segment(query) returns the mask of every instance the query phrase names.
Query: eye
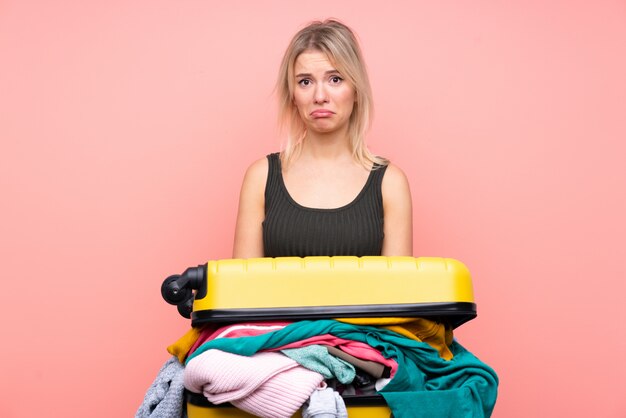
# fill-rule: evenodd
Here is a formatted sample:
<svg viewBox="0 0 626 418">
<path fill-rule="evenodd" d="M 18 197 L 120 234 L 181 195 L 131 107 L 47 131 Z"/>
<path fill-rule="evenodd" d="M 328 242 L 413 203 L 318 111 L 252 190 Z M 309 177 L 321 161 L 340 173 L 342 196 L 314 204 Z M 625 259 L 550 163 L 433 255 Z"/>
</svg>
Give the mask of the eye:
<svg viewBox="0 0 626 418">
<path fill-rule="evenodd" d="M 304 87 L 309 86 L 311 83 L 312 82 L 308 79 L 303 79 L 299 81 L 298 84 Z"/>
<path fill-rule="evenodd" d="M 340 82 L 344 80 L 339 76 L 332 76 L 330 79 L 331 84 L 337 84 L 342 83 Z"/>
</svg>

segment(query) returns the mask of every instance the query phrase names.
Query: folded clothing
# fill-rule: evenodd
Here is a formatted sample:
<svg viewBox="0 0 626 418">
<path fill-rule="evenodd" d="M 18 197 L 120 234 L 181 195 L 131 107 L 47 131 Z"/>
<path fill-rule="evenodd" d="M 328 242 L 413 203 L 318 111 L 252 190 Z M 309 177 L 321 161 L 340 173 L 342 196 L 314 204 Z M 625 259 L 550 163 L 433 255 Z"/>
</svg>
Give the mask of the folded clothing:
<svg viewBox="0 0 626 418">
<path fill-rule="evenodd" d="M 371 325 L 385 328 L 411 339 L 427 343 L 438 351 L 441 358 L 448 360 L 452 359 L 453 355 L 450 349 L 453 339 L 453 330 L 442 323 L 425 318 L 383 317 L 377 318 L 342 318 L 337 320 L 344 323 L 359 325 Z"/>
<path fill-rule="evenodd" d="M 150 387 L 147 391 L 143 401 L 136 413 L 134 418 L 159 418 L 178 417 L 182 416 L 183 410 L 183 395 L 184 389 L 183 382 L 184 366 L 178 360 L 178 358 L 173 356 L 167 360 L 160 370 L 157 376 Z"/>
<path fill-rule="evenodd" d="M 225 352 L 215 349 L 210 349 L 188 361 L 184 374 L 184 385 L 190 391 L 203 394 L 211 402 L 217 404 L 229 402 L 238 408 L 262 418 L 290 418 L 307 401 L 314 390 L 321 385 L 324 379 L 322 375 L 301 366 L 295 361 L 280 353 L 272 352 L 260 352 L 249 357 Z"/>
<path fill-rule="evenodd" d="M 353 365 L 345 361 L 330 354 L 326 347 L 321 345 L 312 345 L 300 348 L 286 349 L 280 352 L 291 358 L 307 369 L 315 371 L 321 374 L 326 379 L 335 378 L 344 384 L 351 383 L 355 377 L 355 369 Z"/>
<path fill-rule="evenodd" d="M 187 357 L 190 352 L 190 350 L 196 342 L 200 336 L 205 331 L 199 328 L 192 328 L 188 331 L 174 343 L 167 347 L 167 351 L 172 355 L 177 357 L 180 363 L 184 364 Z"/>
<path fill-rule="evenodd" d="M 337 337 L 330 334 L 322 334 L 309 337 L 280 346 L 267 349 L 267 351 L 271 351 L 282 350 L 290 348 L 294 348 L 305 347 L 313 344 L 317 344 L 336 347 L 346 353 L 363 360 L 374 361 L 383 365 L 389 368 L 390 377 L 393 377 L 398 367 L 398 363 L 393 358 L 385 358 L 377 349 L 366 343 Z"/>
<path fill-rule="evenodd" d="M 343 399 L 337 392 L 327 386 L 326 388 L 320 388 L 312 393 L 309 400 L 302 410 L 302 418 L 348 418 L 347 410 Z"/>
<path fill-rule="evenodd" d="M 241 337 L 259 335 L 281 329 L 291 323 L 286 321 L 269 321 L 265 322 L 253 322 L 229 324 L 221 327 L 207 326 L 205 328 L 200 334 L 192 346 L 188 350 L 188 355 L 191 355 L 199 346 L 208 341 L 219 338 L 237 338 Z"/>
<path fill-rule="evenodd" d="M 351 364 L 357 368 L 366 372 L 374 378 L 386 378 L 390 377 L 390 369 L 389 367 L 377 362 L 360 359 L 349 354 L 334 346 L 328 346 L 327 349 L 328 353 Z"/>
<path fill-rule="evenodd" d="M 191 355 L 191 359 L 209 349 L 218 349 L 242 355 L 252 355 L 259 351 L 283 347 L 316 336 L 330 334 L 339 338 L 360 341 L 380 351 L 383 356 L 397 361 L 397 371 L 389 383 L 380 391 L 395 416 L 427 418 L 433 416 L 432 411 L 414 407 L 424 402 L 437 405 L 438 401 L 450 403 L 448 417 L 468 418 L 468 416 L 479 417 L 491 416 L 497 396 L 498 378 L 494 370 L 474 356 L 456 341 L 452 341 L 450 348 L 454 358 L 450 361 L 441 358 L 438 351 L 429 344 L 407 338 L 395 332 L 370 326 L 358 326 L 330 320 L 318 320 L 314 321 L 299 321 L 279 330 L 262 335 L 236 339 L 221 338 L 203 344 Z M 471 410 L 471 415 L 465 412 Z"/>
</svg>

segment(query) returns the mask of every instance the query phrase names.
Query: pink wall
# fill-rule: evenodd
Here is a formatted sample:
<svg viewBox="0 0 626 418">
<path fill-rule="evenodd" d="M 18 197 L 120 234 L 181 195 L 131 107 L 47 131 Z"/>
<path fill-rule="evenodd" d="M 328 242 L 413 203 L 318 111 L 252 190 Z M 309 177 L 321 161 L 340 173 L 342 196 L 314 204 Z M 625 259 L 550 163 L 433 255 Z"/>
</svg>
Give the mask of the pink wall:
<svg viewBox="0 0 626 418">
<path fill-rule="evenodd" d="M 162 278 L 209 259 L 229 257 L 239 187 L 245 167 L 255 159 L 278 148 L 272 87 L 280 56 L 290 36 L 310 19 L 335 16 L 352 25 L 361 37 L 375 92 L 377 114 L 370 141 L 372 148 L 404 168 L 413 187 L 416 255 L 448 256 L 464 261 L 473 273 L 480 317 L 456 332 L 462 343 L 499 372 L 501 383 L 495 417 L 625 417 L 626 336 L 624 330 L 626 174 L 626 3 L 622 1 L 577 1 L 455 2 L 403 1 L 390 6 L 366 6 L 360 1 L 302 3 L 287 1 L 259 2 L 161 1 L 58 2 L 4 1 L 0 4 L 0 182 L 2 198 L 0 228 L 3 275 L 0 416 L 131 417 L 166 357 L 165 347 L 185 332 L 189 324 L 159 297 Z"/>
</svg>

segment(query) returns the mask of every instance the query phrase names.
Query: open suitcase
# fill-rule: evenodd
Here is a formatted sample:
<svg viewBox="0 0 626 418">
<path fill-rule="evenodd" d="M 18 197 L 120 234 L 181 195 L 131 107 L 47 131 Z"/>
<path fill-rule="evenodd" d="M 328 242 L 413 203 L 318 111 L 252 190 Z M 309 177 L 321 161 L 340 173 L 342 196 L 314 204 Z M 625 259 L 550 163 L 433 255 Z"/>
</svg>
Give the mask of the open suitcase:
<svg viewBox="0 0 626 418">
<path fill-rule="evenodd" d="M 443 258 L 386 257 L 380 256 L 354 257 L 299 257 L 215 260 L 186 270 L 183 274 L 170 276 L 162 283 L 162 295 L 167 302 L 178 306 L 180 314 L 191 319 L 193 328 L 212 323 L 234 323 L 248 321 L 383 317 L 420 317 L 434 319 L 453 329 L 474 318 L 476 314 L 471 278 L 468 269 L 459 261 Z M 230 405 L 213 405 L 201 394 L 186 392 L 188 418 L 230 417 L 235 418 L 252 416 Z M 344 396 L 349 416 L 359 418 L 390 417 L 390 412 L 381 396 Z"/>
</svg>

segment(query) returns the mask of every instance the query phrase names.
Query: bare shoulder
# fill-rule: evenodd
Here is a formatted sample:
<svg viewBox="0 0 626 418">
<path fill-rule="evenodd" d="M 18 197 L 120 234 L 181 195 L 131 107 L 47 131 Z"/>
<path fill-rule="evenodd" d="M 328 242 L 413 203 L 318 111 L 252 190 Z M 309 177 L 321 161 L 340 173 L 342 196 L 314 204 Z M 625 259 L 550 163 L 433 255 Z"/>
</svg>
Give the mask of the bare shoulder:
<svg viewBox="0 0 626 418">
<path fill-rule="evenodd" d="M 247 169 L 244 176 L 242 187 L 242 191 L 251 190 L 259 190 L 260 187 L 263 192 L 264 187 L 267 177 L 269 166 L 267 158 L 260 158 L 252 163 Z"/>
<path fill-rule="evenodd" d="M 397 166 L 393 164 L 388 164 L 385 174 L 383 178 L 382 187 L 383 193 L 396 193 L 405 191 L 405 192 L 409 190 L 409 185 L 408 180 L 405 174 L 402 169 Z"/>
<path fill-rule="evenodd" d="M 253 162 L 248 168 L 245 175 L 246 179 L 255 180 L 261 179 L 264 180 L 267 176 L 269 164 L 267 158 L 263 157 Z"/>
<path fill-rule="evenodd" d="M 266 158 L 262 158 L 252 163 L 246 171 L 241 188 L 233 249 L 233 258 L 263 257 L 262 230 L 261 226 L 264 216 L 264 196 L 265 186 L 269 165 Z"/>
<path fill-rule="evenodd" d="M 240 196 L 240 205 L 247 202 L 254 201 L 260 202 L 264 196 L 265 186 L 268 173 L 269 165 L 266 158 L 262 158 L 253 162 L 247 169 L 245 173 L 241 187 Z"/>
<path fill-rule="evenodd" d="M 387 169 L 383 178 L 382 185 L 382 190 L 384 214 L 384 234 L 382 254 L 387 256 L 412 255 L 412 202 L 409 184 L 408 180 L 405 174 L 399 167 L 390 164 Z"/>
</svg>

